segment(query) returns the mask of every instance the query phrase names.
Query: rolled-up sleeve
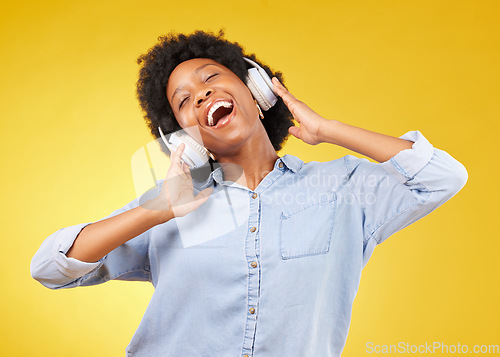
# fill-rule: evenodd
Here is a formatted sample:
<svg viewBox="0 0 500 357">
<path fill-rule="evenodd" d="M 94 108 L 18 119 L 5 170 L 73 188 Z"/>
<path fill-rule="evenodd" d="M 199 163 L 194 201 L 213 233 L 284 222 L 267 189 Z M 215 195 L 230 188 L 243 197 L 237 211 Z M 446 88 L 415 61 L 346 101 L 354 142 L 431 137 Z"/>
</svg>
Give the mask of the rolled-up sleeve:
<svg viewBox="0 0 500 357">
<path fill-rule="evenodd" d="M 461 190 L 468 178 L 468 174 L 464 166 L 445 151 L 436 148 L 418 131 L 411 131 L 399 137 L 413 142 L 411 149 L 402 150 L 386 162 L 380 163 L 374 163 L 351 156 L 346 156 L 347 184 L 356 197 L 363 212 L 364 229 L 364 244 L 368 247 L 366 261 L 374 246 L 381 243 L 391 235 L 421 218 L 443 204 Z"/>
<path fill-rule="evenodd" d="M 402 183 L 411 186 L 418 182 L 425 185 L 431 191 L 447 191 L 450 198 L 463 188 L 468 178 L 468 173 L 464 166 L 445 151 L 433 147 L 431 143 L 418 131 L 410 131 L 399 138 L 408 140 L 413 142 L 412 148 L 400 152 L 386 162 L 380 164 L 384 169 L 395 177 Z M 416 178 L 415 182 L 410 182 Z"/>
<path fill-rule="evenodd" d="M 148 251 L 150 230 L 145 232 L 121 245 L 96 262 L 85 262 L 71 257 L 67 257 L 66 254 L 84 227 L 94 222 L 87 222 L 60 229 L 46 238 L 32 258 L 30 266 L 31 276 L 45 286 L 51 289 L 67 288 L 100 284 L 110 280 L 132 280 L 151 281 Z M 113 212 L 102 220 L 109 218 L 129 210 L 139 205 L 139 200 L 135 199 L 123 207 Z"/>
</svg>

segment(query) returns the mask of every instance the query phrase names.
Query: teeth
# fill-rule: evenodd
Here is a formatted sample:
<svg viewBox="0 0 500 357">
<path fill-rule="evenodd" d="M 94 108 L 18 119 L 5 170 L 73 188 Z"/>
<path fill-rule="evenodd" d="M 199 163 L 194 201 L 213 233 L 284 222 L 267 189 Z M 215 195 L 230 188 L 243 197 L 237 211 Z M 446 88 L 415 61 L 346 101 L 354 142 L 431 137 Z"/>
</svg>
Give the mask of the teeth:
<svg viewBox="0 0 500 357">
<path fill-rule="evenodd" d="M 209 126 L 213 126 L 214 125 L 212 116 L 215 111 L 222 106 L 223 106 L 226 108 L 230 108 L 232 107 L 232 103 L 228 101 L 218 101 L 211 107 L 208 113 L 208 124 Z"/>
</svg>

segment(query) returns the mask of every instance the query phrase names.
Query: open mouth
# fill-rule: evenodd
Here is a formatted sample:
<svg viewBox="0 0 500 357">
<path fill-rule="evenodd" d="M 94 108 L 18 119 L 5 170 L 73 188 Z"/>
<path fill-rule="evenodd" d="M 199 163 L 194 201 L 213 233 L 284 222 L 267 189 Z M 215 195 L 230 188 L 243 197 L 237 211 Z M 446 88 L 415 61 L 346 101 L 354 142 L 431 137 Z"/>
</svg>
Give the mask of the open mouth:
<svg viewBox="0 0 500 357">
<path fill-rule="evenodd" d="M 213 104 L 208 112 L 207 119 L 208 126 L 212 127 L 217 126 L 217 123 L 222 122 L 227 120 L 233 111 L 233 102 L 229 100 L 219 100 Z"/>
</svg>

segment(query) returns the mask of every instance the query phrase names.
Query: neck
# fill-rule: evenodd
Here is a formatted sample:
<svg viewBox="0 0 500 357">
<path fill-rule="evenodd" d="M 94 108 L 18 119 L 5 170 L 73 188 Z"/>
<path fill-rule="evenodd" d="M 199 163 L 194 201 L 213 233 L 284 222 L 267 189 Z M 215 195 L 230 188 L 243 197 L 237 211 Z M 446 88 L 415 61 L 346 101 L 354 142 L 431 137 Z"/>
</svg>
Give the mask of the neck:
<svg viewBox="0 0 500 357">
<path fill-rule="evenodd" d="M 233 153 L 216 159 L 223 169 L 225 180 L 232 181 L 247 187 L 253 191 L 267 174 L 273 170 L 275 162 L 279 158 L 270 141 L 265 130 L 259 135 L 253 135 L 237 150 Z"/>
</svg>

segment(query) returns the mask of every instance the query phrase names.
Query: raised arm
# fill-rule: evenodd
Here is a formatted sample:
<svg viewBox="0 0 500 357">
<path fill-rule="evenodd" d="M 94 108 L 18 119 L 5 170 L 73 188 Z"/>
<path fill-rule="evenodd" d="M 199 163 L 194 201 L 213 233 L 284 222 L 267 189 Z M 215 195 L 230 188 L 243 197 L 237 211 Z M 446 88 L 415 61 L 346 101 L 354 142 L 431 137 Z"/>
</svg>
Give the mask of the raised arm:
<svg viewBox="0 0 500 357">
<path fill-rule="evenodd" d="M 327 120 L 316 113 L 304 103 L 298 100 L 281 85 L 276 78 L 273 78 L 274 89 L 283 100 L 299 124 L 299 127 L 289 127 L 289 133 L 311 145 L 326 142 L 339 145 L 369 157 L 380 163 L 375 163 L 349 155 L 344 157 L 346 171 L 345 182 L 362 214 L 364 241 L 364 263 L 365 265 L 375 245 L 380 244 L 392 234 L 425 216 L 455 195 L 466 183 L 468 175 L 464 166 L 445 151 L 436 148 L 418 131 L 411 131 L 398 138 L 373 132 L 333 120 Z"/>
<path fill-rule="evenodd" d="M 181 217 L 196 209 L 208 199 L 211 189 L 205 189 L 193 197 L 193 187 L 189 169 L 180 159 L 185 145 L 181 145 L 172 156 L 171 164 L 159 194 L 147 201 L 148 193 L 142 196 L 116 211 L 106 218 L 92 223 L 86 223 L 64 228 L 47 237 L 31 260 L 31 276 L 47 287 L 54 289 L 85 285 L 95 285 L 111 279 L 130 280 L 148 280 L 148 232 L 152 227 L 166 222 L 175 217 Z"/>
<path fill-rule="evenodd" d="M 180 157 L 185 146 L 181 145 L 173 154 L 171 165 L 168 171 L 166 181 L 159 196 L 139 206 L 115 216 L 90 224 L 83 229 L 66 255 L 82 261 L 91 262 L 97 261 L 114 249 L 131 239 L 159 224 L 165 223 L 176 216 L 182 216 L 195 209 L 208 199 L 210 190 L 205 190 L 199 193 L 197 197 L 193 197 L 193 189 L 190 173 L 185 164 L 181 162 Z"/>
<path fill-rule="evenodd" d="M 131 239 L 143 233 L 158 224 L 163 223 L 159 212 L 147 209 L 142 206 L 138 206 L 115 216 L 92 223 L 84 227 L 79 234 L 71 247 L 65 255 L 69 258 L 73 258 L 85 262 L 96 262 L 113 250 Z"/>
<path fill-rule="evenodd" d="M 308 106 L 296 98 L 274 77 L 273 80 L 275 92 L 281 97 L 300 126 L 288 128 L 291 134 L 309 144 L 314 145 L 325 142 L 341 146 L 371 158 L 379 162 L 385 162 L 402 150 L 411 148 L 414 142 L 374 132 L 347 124 L 336 120 L 327 120 L 315 112 Z"/>
</svg>

